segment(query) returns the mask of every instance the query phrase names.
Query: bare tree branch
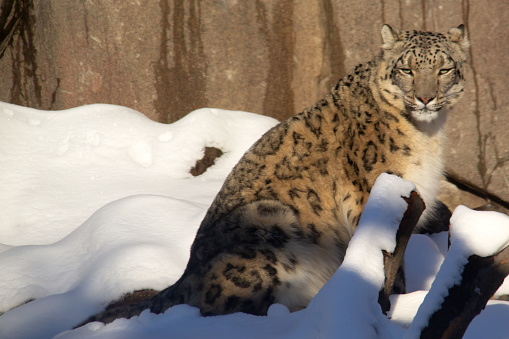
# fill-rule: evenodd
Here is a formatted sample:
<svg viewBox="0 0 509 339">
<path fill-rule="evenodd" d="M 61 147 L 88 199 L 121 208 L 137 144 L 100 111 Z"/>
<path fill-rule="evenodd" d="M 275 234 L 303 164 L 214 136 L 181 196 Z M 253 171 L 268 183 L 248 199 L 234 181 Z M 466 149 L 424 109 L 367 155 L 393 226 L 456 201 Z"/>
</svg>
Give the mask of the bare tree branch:
<svg viewBox="0 0 509 339">
<path fill-rule="evenodd" d="M 384 286 L 379 295 L 379 304 L 381 305 L 383 314 L 387 314 L 391 307 L 389 297 L 393 292 L 397 278 L 404 279 L 403 266 L 404 254 L 409 240 L 417 224 L 419 219 L 425 208 L 424 202 L 416 191 L 412 191 L 409 198 L 402 197 L 408 204 L 407 210 L 405 211 L 396 235 L 396 247 L 393 253 L 389 253 L 383 250 L 385 278 Z M 403 290 L 397 291 L 400 293 L 404 293 L 404 287 Z"/>
<path fill-rule="evenodd" d="M 448 296 L 444 298 L 440 309 L 434 312 L 431 316 L 427 326 L 422 330 L 420 338 L 440 338 L 445 339 L 462 338 L 462 337 L 471 321 L 484 309 L 488 301 L 493 295 L 503 282 L 505 278 L 509 273 L 509 245 L 496 254 L 488 257 L 482 257 L 475 255 L 470 256 L 464 268 L 460 284 L 450 287 Z"/>
</svg>

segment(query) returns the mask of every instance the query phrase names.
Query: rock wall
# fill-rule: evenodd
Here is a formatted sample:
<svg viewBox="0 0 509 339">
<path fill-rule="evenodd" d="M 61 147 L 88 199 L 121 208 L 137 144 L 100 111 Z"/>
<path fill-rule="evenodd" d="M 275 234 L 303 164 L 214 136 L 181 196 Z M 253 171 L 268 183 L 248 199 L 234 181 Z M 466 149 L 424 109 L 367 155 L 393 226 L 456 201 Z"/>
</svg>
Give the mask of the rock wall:
<svg viewBox="0 0 509 339">
<path fill-rule="evenodd" d="M 447 168 L 457 178 L 461 178 L 509 202 L 509 111 L 507 52 L 509 47 L 509 2 L 482 0 L 383 0 L 379 1 L 317 0 L 257 0 L 251 1 L 149 0 L 35 0 L 31 1 L 5 0 L 1 2 L 0 25 L 0 100 L 41 109 L 62 109 L 98 102 L 124 105 L 140 111 L 155 121 L 173 122 L 192 110 L 204 106 L 255 112 L 283 119 L 310 105 L 323 96 L 335 82 L 356 64 L 369 60 L 379 51 L 381 26 L 386 22 L 397 28 L 447 32 L 452 27 L 464 23 L 470 31 L 471 46 L 466 95 L 450 115 L 447 127 L 451 145 L 447 153 Z"/>
</svg>

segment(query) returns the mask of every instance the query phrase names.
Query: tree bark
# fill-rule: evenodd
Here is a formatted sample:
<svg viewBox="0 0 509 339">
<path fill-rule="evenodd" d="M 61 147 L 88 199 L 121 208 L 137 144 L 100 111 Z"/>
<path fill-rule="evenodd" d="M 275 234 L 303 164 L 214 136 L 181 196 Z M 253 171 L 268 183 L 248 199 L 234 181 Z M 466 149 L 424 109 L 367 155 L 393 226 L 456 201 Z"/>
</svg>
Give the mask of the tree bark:
<svg viewBox="0 0 509 339">
<path fill-rule="evenodd" d="M 461 281 L 456 285 L 452 286 L 449 290 L 448 296 L 444 298 L 440 308 L 432 314 L 427 326 L 422 330 L 420 338 L 438 338 L 445 339 L 462 338 L 469 324 L 485 307 L 488 301 L 493 295 L 503 282 L 505 278 L 509 273 L 509 245 L 499 252 L 489 257 L 482 257 L 475 255 L 470 256 L 464 268 Z"/>
<path fill-rule="evenodd" d="M 412 191 L 409 198 L 402 197 L 407 202 L 408 206 L 400 223 L 396 236 L 396 247 L 392 254 L 382 250 L 384 257 L 384 265 L 385 279 L 384 286 L 380 292 L 378 301 L 381 306 L 383 314 L 387 314 L 391 307 L 389 297 L 394 292 L 405 293 L 403 282 L 403 289 L 395 292 L 395 284 L 399 278 L 404 282 L 404 273 L 403 266 L 404 254 L 409 240 L 417 224 L 419 219 L 425 208 L 424 202 L 416 191 Z"/>
</svg>

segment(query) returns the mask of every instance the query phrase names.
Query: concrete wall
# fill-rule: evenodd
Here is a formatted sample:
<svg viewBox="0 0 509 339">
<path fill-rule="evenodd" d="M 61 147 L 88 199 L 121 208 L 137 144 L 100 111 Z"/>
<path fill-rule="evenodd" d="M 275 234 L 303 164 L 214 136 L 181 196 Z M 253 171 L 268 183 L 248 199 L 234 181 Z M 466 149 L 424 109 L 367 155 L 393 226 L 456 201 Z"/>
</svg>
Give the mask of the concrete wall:
<svg viewBox="0 0 509 339">
<path fill-rule="evenodd" d="M 507 83 L 509 76 L 509 1 L 471 0 L 387 0 L 375 1 L 317 0 L 313 1 L 297 0 L 179 0 L 36 0 L 27 8 L 26 1 L 4 0 L 2 4 L 2 18 L 11 7 L 19 25 L 0 58 L 0 100 L 41 109 L 63 109 L 91 103 L 108 103 L 124 105 L 140 111 L 155 121 L 172 122 L 194 109 L 206 106 L 260 113 L 283 119 L 310 105 L 327 93 L 330 87 L 356 64 L 369 60 L 378 52 L 380 44 L 380 29 L 384 22 L 405 30 L 414 29 L 446 32 L 452 27 L 464 23 L 470 31 L 471 47 L 465 98 L 452 112 L 448 124 L 450 147 L 447 153 L 447 169 L 457 175 L 509 202 L 509 95 Z M 3 24 L 0 37 L 6 39 L 12 27 Z"/>
</svg>

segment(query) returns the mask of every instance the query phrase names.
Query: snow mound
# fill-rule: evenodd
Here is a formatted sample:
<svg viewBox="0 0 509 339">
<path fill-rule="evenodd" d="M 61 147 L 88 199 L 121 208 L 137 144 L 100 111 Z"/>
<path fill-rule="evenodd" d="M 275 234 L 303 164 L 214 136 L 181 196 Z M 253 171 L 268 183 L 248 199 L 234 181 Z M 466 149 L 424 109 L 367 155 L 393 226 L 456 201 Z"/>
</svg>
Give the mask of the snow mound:
<svg viewBox="0 0 509 339">
<path fill-rule="evenodd" d="M 125 107 L 100 104 L 84 106 L 63 111 L 41 111 L 0 102 L 0 186 L 3 192 L 0 196 L 0 213 L 3 217 L 0 232 L 0 243 L 4 245 L 49 244 L 61 239 L 81 224 L 95 211 L 106 204 L 129 195 L 142 194 L 154 194 L 209 203 L 197 196 L 201 193 L 185 189 L 191 177 L 190 170 L 203 155 L 205 146 L 220 148 L 224 153 L 216 162 L 199 180 L 208 179 L 214 183 L 213 191 L 217 191 L 225 176 L 248 148 L 261 134 L 278 122 L 274 119 L 249 113 L 214 109 L 202 109 L 194 111 L 174 124 L 169 125 L 153 122 L 140 113 Z"/>
<path fill-rule="evenodd" d="M 454 241 L 454 247 L 451 248 L 460 251 L 466 256 L 475 254 L 482 257 L 486 257 L 494 254 L 498 252 L 509 244 L 509 217 L 501 213 L 486 211 L 475 211 L 460 205 L 456 209 L 451 219 L 451 237 Z"/>
</svg>

